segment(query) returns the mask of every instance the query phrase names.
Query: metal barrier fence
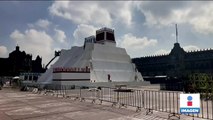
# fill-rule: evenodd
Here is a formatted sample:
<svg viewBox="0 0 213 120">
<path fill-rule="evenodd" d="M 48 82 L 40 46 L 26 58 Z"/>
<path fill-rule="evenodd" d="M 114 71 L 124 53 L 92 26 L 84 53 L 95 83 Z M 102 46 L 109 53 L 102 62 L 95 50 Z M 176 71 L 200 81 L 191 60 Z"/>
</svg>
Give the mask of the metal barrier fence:
<svg viewBox="0 0 213 120">
<path fill-rule="evenodd" d="M 179 93 L 177 92 L 160 91 L 149 91 L 145 90 L 144 92 L 145 100 L 144 99 L 145 103 L 145 109 L 147 109 L 147 114 L 152 113 L 152 109 L 153 110 L 159 111 L 166 112 L 170 113 L 168 117 L 169 118 L 174 116 L 180 119 L 179 112 Z"/>
<path fill-rule="evenodd" d="M 115 106 L 113 105 L 118 105 L 120 107 L 124 107 L 122 106 L 126 107 L 129 106 L 136 107 L 138 112 L 142 107 L 144 107 L 143 95 L 143 91 L 141 90 L 122 89 L 112 88 L 102 87 L 101 90 L 101 95 L 100 100 L 113 103 L 112 105 Z"/>
<path fill-rule="evenodd" d="M 62 85 L 46 85 L 41 90 L 41 85 L 35 85 L 31 86 L 28 86 L 28 90 L 32 92 L 47 95 L 51 95 L 59 97 L 59 96 L 69 98 L 74 98 L 74 100 L 78 100 L 83 101 L 90 100 L 92 103 L 99 102 L 99 103 L 106 102 L 112 103 L 112 106 L 127 107 L 127 106 L 136 107 L 136 111 L 140 111 L 142 108 L 146 109 L 146 114 L 152 114 L 153 110 L 158 111 L 165 112 L 169 113 L 168 118 L 175 117 L 179 119 L 180 119 L 180 114 L 181 116 L 179 109 L 180 98 L 179 97 L 182 92 L 172 91 L 162 91 L 142 90 L 132 89 L 124 88 L 126 89 L 118 88 L 101 87 L 95 88 L 88 88 L 77 86 L 73 87 L 73 86 L 66 85 L 60 86 Z M 200 114 L 195 115 L 191 114 L 186 114 L 189 116 L 202 118 L 209 119 L 213 120 L 213 100 L 207 99 L 201 99 L 200 108 Z"/>
<path fill-rule="evenodd" d="M 180 120 L 180 114 L 181 114 L 179 110 L 180 99 L 179 94 L 181 94 L 181 92 L 177 92 L 159 91 L 150 91 L 145 90 L 144 92 L 145 100 L 144 98 L 145 103 L 145 107 L 143 108 L 147 109 L 147 113 L 152 113 L 152 110 L 160 111 L 165 112 L 171 113 L 168 116 L 168 118 L 173 117 L 173 116 L 179 118 Z M 186 115 L 194 117 L 209 119 L 213 119 L 213 100 L 203 99 L 201 99 L 200 102 L 200 114 L 186 114 Z"/>
</svg>

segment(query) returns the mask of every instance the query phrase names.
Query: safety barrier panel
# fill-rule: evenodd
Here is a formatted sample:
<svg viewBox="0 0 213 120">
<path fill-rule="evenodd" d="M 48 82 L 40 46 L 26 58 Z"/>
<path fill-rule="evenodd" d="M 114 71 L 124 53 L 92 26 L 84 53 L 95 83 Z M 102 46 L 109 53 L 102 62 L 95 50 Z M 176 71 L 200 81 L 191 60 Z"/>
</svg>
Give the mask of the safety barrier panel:
<svg viewBox="0 0 213 120">
<path fill-rule="evenodd" d="M 126 107 L 128 106 L 135 107 L 136 111 L 140 111 L 143 107 L 146 111 L 146 114 L 152 114 L 153 110 L 158 111 L 170 113 L 168 115 L 168 119 L 172 117 L 177 117 L 175 118 L 180 119 L 180 115 L 181 115 L 179 106 L 180 102 L 180 97 L 179 97 L 182 92 L 172 91 L 162 91 L 146 90 L 142 90 L 126 88 L 119 88 L 101 87 L 95 88 L 97 87 L 89 87 L 91 88 L 77 86 L 63 85 L 42 85 L 36 84 L 38 85 L 28 85 L 26 86 L 28 90 L 34 93 L 42 93 L 46 95 L 53 95 L 58 97 L 73 98 L 76 100 L 84 101 L 88 100 L 92 102 L 93 103 L 100 102 L 98 103 L 107 102 L 112 103 L 112 106 Z M 209 119 L 213 120 L 213 100 L 209 98 L 207 99 L 201 99 L 200 108 L 200 114 L 186 114 L 186 115 L 194 117 Z"/>
</svg>

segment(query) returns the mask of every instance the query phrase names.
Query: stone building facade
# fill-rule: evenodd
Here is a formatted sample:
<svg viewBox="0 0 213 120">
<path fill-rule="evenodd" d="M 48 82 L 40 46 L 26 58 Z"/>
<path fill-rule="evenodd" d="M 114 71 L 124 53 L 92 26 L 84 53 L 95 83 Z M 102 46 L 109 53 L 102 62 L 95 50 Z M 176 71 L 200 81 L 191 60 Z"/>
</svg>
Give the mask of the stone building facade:
<svg viewBox="0 0 213 120">
<path fill-rule="evenodd" d="M 141 72 L 145 80 L 151 78 L 156 78 L 175 79 L 188 79 L 188 78 L 190 74 L 199 73 L 204 73 L 208 74 L 213 75 L 213 49 L 199 50 L 195 51 L 187 52 L 182 48 L 181 47 L 179 43 L 175 43 L 174 46 L 169 54 L 167 55 L 152 56 L 137 58 L 132 59 L 133 63 L 135 63 L 139 72 Z"/>
<path fill-rule="evenodd" d="M 40 73 L 44 72 L 44 69 L 42 67 L 42 58 L 38 56 L 37 56 L 35 60 L 32 60 L 32 55 L 24 53 L 26 52 L 24 51 L 20 51 L 19 46 L 16 46 L 16 49 L 10 53 L 8 58 L 0 58 L 0 76 L 16 76 L 20 74 L 21 73 L 31 72 Z"/>
</svg>

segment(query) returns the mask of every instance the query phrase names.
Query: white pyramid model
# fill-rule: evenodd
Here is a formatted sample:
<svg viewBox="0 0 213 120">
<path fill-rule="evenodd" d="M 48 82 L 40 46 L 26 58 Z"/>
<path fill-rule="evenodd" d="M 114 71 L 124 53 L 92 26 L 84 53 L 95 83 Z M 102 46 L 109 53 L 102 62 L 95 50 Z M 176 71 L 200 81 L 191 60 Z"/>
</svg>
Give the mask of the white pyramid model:
<svg viewBox="0 0 213 120">
<path fill-rule="evenodd" d="M 131 57 L 127 54 L 125 49 L 123 48 L 116 47 L 116 43 L 114 37 L 114 30 L 107 28 L 103 28 L 96 31 L 96 39 L 94 35 L 85 39 L 84 46 L 79 47 L 75 46 L 68 50 L 61 50 L 60 57 L 38 80 L 39 83 L 47 83 L 66 84 L 83 83 L 88 84 L 97 83 L 101 83 L 126 82 L 143 81 L 142 75 L 138 72 L 135 66 L 131 61 Z"/>
</svg>

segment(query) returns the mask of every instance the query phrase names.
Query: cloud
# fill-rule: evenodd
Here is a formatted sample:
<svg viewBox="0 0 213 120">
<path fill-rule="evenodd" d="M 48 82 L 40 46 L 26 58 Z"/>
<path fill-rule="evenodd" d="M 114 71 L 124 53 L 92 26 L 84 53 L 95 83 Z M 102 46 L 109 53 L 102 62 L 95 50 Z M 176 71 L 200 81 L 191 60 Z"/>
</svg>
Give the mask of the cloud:
<svg viewBox="0 0 213 120">
<path fill-rule="evenodd" d="M 96 28 L 93 26 L 91 25 L 82 24 L 78 25 L 76 29 L 75 29 L 73 33 L 73 38 L 74 36 L 75 41 L 74 45 L 83 45 L 84 41 L 85 38 L 91 36 L 91 35 L 95 35 L 96 33 L 97 28 Z"/>
<path fill-rule="evenodd" d="M 143 48 L 151 46 L 155 46 L 157 44 L 157 40 L 155 39 L 149 39 L 146 37 L 140 38 L 136 38 L 138 37 L 131 35 L 133 34 L 127 33 L 129 34 L 125 34 L 123 37 L 123 41 L 121 42 L 121 46 L 122 46 L 126 48 L 130 48 L 129 47 L 133 49 Z"/>
<path fill-rule="evenodd" d="M 67 37 L 66 36 L 64 31 L 58 29 L 54 29 L 55 33 L 54 38 L 55 40 L 61 43 L 64 43 L 65 42 Z"/>
<path fill-rule="evenodd" d="M 146 25 L 154 26 L 163 25 L 168 25 L 172 23 L 175 23 L 182 20 L 184 19 L 180 19 L 185 15 L 183 14 L 187 14 L 186 7 L 188 2 L 175 2 L 177 1 L 169 2 L 156 2 L 147 1 L 143 2 L 138 2 L 137 8 L 143 13 L 146 18 Z M 184 12 L 180 11 L 180 10 L 184 9 Z"/>
<path fill-rule="evenodd" d="M 186 51 L 190 51 L 199 50 L 200 48 L 196 46 L 192 45 L 187 45 L 189 46 L 185 46 L 182 48 Z"/>
<path fill-rule="evenodd" d="M 127 25 L 131 25 L 132 15 L 131 13 L 132 3 L 131 1 L 124 2 L 114 1 L 115 2 L 109 1 L 86 1 L 82 2 L 72 1 L 56 1 L 49 7 L 49 11 L 51 15 L 60 17 L 71 21 L 76 24 L 88 24 L 106 26 L 111 26 L 113 22 L 118 23 L 116 22 L 122 23 L 122 22 Z"/>
<path fill-rule="evenodd" d="M 32 24 L 28 24 L 29 27 L 38 27 L 46 29 L 50 26 L 51 22 L 45 19 L 39 19 L 36 23 Z"/>
<path fill-rule="evenodd" d="M 133 56 L 140 56 L 140 54 L 138 54 L 146 48 L 155 46 L 158 42 L 156 39 L 149 39 L 146 37 L 142 37 L 142 38 L 131 35 L 133 34 L 127 33 L 129 34 L 125 34 L 118 43 L 119 45 L 120 46 L 126 49 L 129 54 Z"/>
<path fill-rule="evenodd" d="M 0 57 L 7 57 L 8 52 L 7 47 L 3 46 L 0 46 Z"/>
<path fill-rule="evenodd" d="M 10 34 L 10 38 L 14 40 L 20 47 L 20 49 L 22 49 L 27 52 L 25 53 L 32 54 L 34 60 L 37 55 L 43 56 L 42 57 L 43 63 L 47 64 L 52 57 L 53 57 L 52 44 L 53 40 L 46 32 L 42 31 L 38 31 L 34 29 L 28 29 L 23 33 L 19 32 L 21 31 L 16 30 Z"/>
<path fill-rule="evenodd" d="M 163 26 L 170 26 L 171 24 L 178 23 L 180 24 L 183 23 L 191 25 L 197 32 L 204 34 L 208 34 L 213 33 L 213 28 L 211 27 L 213 24 L 213 18 L 211 17 L 213 14 L 211 11 L 213 11 L 213 3 L 211 2 L 198 2 L 200 1 L 194 2 L 177 1 L 175 2 L 150 2 L 146 1 L 144 2 L 139 2 L 138 6 L 137 7 L 145 17 L 146 19 L 146 25 L 153 27 L 158 26 L 156 27 Z"/>
<path fill-rule="evenodd" d="M 213 4 L 212 2 L 208 4 L 204 4 L 201 6 L 197 8 L 199 9 L 195 9 L 195 11 L 192 10 L 190 15 L 189 13 L 189 17 L 191 17 L 190 21 L 189 22 L 194 26 L 195 30 L 201 33 L 206 34 L 213 33 L 213 27 L 212 29 L 213 23 L 213 19 L 212 17 L 213 13 L 210 11 L 213 11 Z"/>
<path fill-rule="evenodd" d="M 28 28 L 29 27 L 33 29 L 40 30 L 45 30 L 43 31 L 48 32 L 52 34 L 52 39 L 55 39 L 53 40 L 61 43 L 64 43 L 65 42 L 67 38 L 65 32 L 59 29 L 57 29 L 57 25 L 54 25 L 53 23 L 46 19 L 38 19 L 40 20 L 36 20 L 38 21 L 32 24 L 28 24 Z M 49 30 L 48 29 L 48 28 L 53 28 Z M 53 24 L 52 25 L 52 26 L 49 25 Z"/>
<path fill-rule="evenodd" d="M 167 50 L 161 49 L 157 51 L 153 54 L 157 55 L 168 54 L 172 51 L 171 50 Z"/>
</svg>

